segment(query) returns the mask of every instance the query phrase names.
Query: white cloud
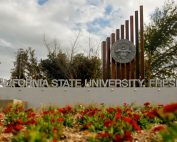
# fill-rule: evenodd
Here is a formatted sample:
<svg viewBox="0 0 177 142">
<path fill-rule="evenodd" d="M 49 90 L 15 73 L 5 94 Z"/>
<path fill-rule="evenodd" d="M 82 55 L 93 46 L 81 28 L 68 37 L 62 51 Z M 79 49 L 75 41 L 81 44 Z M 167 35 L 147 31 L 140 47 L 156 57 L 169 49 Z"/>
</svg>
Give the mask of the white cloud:
<svg viewBox="0 0 177 142">
<path fill-rule="evenodd" d="M 0 27 L 0 60 L 3 64 L 0 64 L 0 77 L 4 77 L 8 78 L 10 75 L 10 69 L 13 68 L 13 62 L 15 59 L 15 52 L 20 48 L 24 48 L 33 47 L 36 51 L 38 58 L 44 57 L 47 55 L 47 51 L 43 44 L 43 39 L 44 33 L 49 41 L 55 38 L 59 40 L 61 44 L 64 48 L 70 48 L 77 35 L 79 30 L 81 30 L 81 32 L 78 44 L 77 43 L 80 52 L 87 52 L 89 45 L 89 35 L 90 35 L 91 39 L 91 45 L 96 46 L 103 40 L 113 32 L 118 28 L 124 23 L 124 20 L 128 19 L 130 15 L 134 15 L 134 11 L 139 9 L 139 5 L 142 4 L 144 5 L 145 21 L 148 21 L 148 15 L 153 11 L 156 6 L 160 6 L 163 4 L 162 0 L 156 0 L 156 2 L 153 0 L 146 1 L 146 0 L 133 1 L 131 0 L 108 0 L 110 1 L 102 0 L 49 0 L 42 5 L 38 4 L 37 0 L 0 0 L 0 20 L 1 18 Z M 105 20 L 110 20 L 110 23 L 99 23 Z M 109 11 L 110 12 L 106 13 L 106 7 L 109 6 Z M 90 34 L 88 31 L 89 27 L 93 30 Z M 109 24 L 104 26 L 100 24 Z M 92 28 L 96 28 L 95 32 Z"/>
</svg>

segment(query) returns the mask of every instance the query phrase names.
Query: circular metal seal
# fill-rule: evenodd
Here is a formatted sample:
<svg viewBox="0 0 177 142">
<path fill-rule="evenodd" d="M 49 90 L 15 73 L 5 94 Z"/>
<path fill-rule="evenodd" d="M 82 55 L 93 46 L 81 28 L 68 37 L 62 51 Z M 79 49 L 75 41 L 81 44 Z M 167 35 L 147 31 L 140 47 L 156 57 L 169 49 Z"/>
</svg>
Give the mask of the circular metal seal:
<svg viewBox="0 0 177 142">
<path fill-rule="evenodd" d="M 121 39 L 123 40 L 117 40 L 119 41 L 115 42 L 111 48 L 111 55 L 113 59 L 117 62 L 122 63 L 127 63 L 131 62 L 134 58 L 136 54 L 136 48 L 133 44 L 133 43 L 126 39 Z"/>
</svg>

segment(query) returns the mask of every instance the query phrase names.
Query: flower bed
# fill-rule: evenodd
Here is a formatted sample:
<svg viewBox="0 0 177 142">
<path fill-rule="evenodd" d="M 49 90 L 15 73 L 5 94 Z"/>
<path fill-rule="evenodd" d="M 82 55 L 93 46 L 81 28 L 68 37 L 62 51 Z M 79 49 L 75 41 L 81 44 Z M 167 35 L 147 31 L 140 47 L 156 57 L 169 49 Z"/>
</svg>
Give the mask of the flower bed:
<svg viewBox="0 0 177 142">
<path fill-rule="evenodd" d="M 43 142 L 47 141 L 51 142 L 64 141 L 68 139 L 70 134 L 72 140 L 72 134 L 80 136 L 80 141 L 101 142 L 107 142 L 138 141 L 139 136 L 143 135 L 143 131 L 150 131 L 157 135 L 154 137 L 148 137 L 149 141 L 163 141 L 168 142 L 177 140 L 177 103 L 170 104 L 165 106 L 161 105 L 154 106 L 148 102 L 141 106 L 130 105 L 124 104 L 123 106 L 109 107 L 105 107 L 104 105 L 96 106 L 92 105 L 88 106 L 79 105 L 72 107 L 68 106 L 61 108 L 54 106 L 46 107 L 39 110 L 35 110 L 31 108 L 25 110 L 22 105 L 16 105 L 10 106 L 3 110 L 0 114 L 0 132 L 1 134 L 0 141 L 25 142 Z M 8 138 L 3 135 L 8 135 Z"/>
</svg>

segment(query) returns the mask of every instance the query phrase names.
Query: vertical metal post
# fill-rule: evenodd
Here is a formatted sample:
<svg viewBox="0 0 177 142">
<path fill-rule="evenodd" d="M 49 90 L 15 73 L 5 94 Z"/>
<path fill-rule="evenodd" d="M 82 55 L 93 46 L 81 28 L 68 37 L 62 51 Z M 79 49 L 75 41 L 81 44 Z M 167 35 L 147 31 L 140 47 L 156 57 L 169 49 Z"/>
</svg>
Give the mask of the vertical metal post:
<svg viewBox="0 0 177 142">
<path fill-rule="evenodd" d="M 130 40 L 133 44 L 134 42 L 134 20 L 133 16 L 130 16 Z M 135 73 L 135 59 L 133 59 L 133 61 L 131 63 L 131 79 L 132 79 L 136 78 L 134 77 Z"/>
<path fill-rule="evenodd" d="M 106 70 L 107 72 L 106 67 L 107 67 L 106 64 L 106 41 L 103 41 L 102 44 L 102 50 L 101 48 L 102 52 L 102 77 L 105 81 L 106 79 Z"/>
<path fill-rule="evenodd" d="M 139 42 L 138 33 L 139 35 L 138 27 L 139 23 L 138 22 L 138 11 L 135 11 L 135 36 L 136 50 L 136 79 L 139 79 L 139 73 L 140 75 L 139 68 Z"/>
<path fill-rule="evenodd" d="M 122 78 L 120 79 L 125 79 L 126 75 L 126 68 L 125 64 L 121 64 Z M 124 39 L 124 25 L 121 25 L 121 39 Z"/>
<path fill-rule="evenodd" d="M 115 60 L 111 57 L 111 68 L 112 66 L 111 70 L 112 74 L 111 72 L 112 79 L 116 79 L 116 64 Z M 112 33 L 111 36 L 111 48 L 115 42 L 115 33 Z"/>
<path fill-rule="evenodd" d="M 140 6 L 140 40 L 141 54 L 141 79 L 144 79 L 144 35 L 143 20 L 143 6 Z"/>
<path fill-rule="evenodd" d="M 129 20 L 126 20 L 125 23 L 125 27 L 126 39 L 129 40 Z M 127 63 L 126 66 L 126 79 L 130 79 L 130 63 Z"/>
<path fill-rule="evenodd" d="M 117 62 L 116 65 L 116 79 L 121 79 L 121 67 L 120 63 Z M 116 40 L 117 42 L 120 38 L 120 30 L 118 29 L 116 29 Z"/>
<path fill-rule="evenodd" d="M 106 41 L 106 45 L 107 57 L 107 75 L 106 79 L 110 79 L 110 37 L 107 37 Z"/>
</svg>

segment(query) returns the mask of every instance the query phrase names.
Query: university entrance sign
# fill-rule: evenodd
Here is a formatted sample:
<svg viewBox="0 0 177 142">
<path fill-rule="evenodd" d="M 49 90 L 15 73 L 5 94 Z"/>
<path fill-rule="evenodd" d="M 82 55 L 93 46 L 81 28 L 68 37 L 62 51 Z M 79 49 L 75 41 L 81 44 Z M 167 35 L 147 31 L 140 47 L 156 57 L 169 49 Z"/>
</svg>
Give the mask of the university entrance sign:
<svg viewBox="0 0 177 142">
<path fill-rule="evenodd" d="M 126 39 L 121 39 L 123 40 L 118 40 L 118 41 L 114 43 L 111 49 L 111 55 L 114 60 L 119 63 L 129 63 L 135 58 L 136 52 L 136 48 L 133 44 L 133 43 Z"/>
<path fill-rule="evenodd" d="M 131 14 L 130 19 L 125 20 L 125 24 L 121 24 L 120 28 L 116 29 L 115 32 L 111 33 L 111 35 L 107 37 L 105 41 L 102 42 L 102 58 L 103 70 L 102 76 L 104 80 L 109 79 L 121 79 L 119 80 L 128 79 L 145 79 L 144 58 L 144 32 L 143 34 L 144 29 L 143 24 L 144 26 L 143 17 L 143 6 L 140 6 L 140 11 L 136 10 L 134 16 L 132 15 Z"/>
</svg>

